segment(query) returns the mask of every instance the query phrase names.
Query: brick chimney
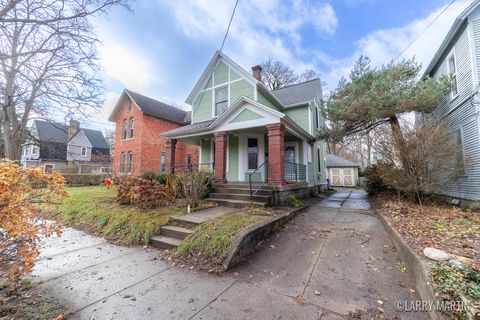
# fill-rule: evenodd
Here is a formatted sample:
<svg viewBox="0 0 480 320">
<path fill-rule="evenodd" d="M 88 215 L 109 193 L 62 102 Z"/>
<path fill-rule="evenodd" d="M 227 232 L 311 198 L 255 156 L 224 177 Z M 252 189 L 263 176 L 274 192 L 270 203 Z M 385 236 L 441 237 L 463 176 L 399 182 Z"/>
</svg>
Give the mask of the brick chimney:
<svg viewBox="0 0 480 320">
<path fill-rule="evenodd" d="M 74 120 L 70 120 L 69 126 L 68 129 L 68 140 L 72 139 L 79 131 L 80 129 L 80 124 L 79 122 Z"/>
<path fill-rule="evenodd" d="M 262 69 L 260 65 L 257 65 L 252 67 L 252 71 L 253 77 L 259 81 L 262 81 Z"/>
</svg>

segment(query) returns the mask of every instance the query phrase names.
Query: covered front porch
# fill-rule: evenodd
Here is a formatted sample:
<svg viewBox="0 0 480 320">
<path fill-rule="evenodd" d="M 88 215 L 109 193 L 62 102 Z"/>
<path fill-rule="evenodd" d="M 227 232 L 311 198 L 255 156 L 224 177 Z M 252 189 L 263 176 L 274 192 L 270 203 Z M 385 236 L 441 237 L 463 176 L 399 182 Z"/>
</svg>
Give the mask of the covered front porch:
<svg viewBox="0 0 480 320">
<path fill-rule="evenodd" d="M 308 153 L 309 141 L 303 137 L 297 135 L 293 130 L 289 130 L 284 123 L 273 123 L 266 126 L 210 133 L 194 137 L 179 139 L 170 139 L 167 143 L 167 158 L 170 158 L 170 168 L 173 172 L 181 170 L 207 169 L 214 171 L 214 179 L 216 183 L 226 183 L 233 182 L 237 183 L 256 184 L 263 182 L 269 185 L 281 186 L 294 183 L 309 183 Z M 197 144 L 200 148 L 199 163 L 186 165 L 175 161 L 175 146 L 178 141 Z"/>
</svg>

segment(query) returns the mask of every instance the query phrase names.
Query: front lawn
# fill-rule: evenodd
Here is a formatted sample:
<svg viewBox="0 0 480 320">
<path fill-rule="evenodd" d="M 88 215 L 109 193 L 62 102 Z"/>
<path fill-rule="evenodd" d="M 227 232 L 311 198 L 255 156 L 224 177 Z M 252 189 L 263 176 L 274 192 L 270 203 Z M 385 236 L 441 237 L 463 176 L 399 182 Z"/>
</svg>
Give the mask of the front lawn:
<svg viewBox="0 0 480 320">
<path fill-rule="evenodd" d="M 53 215 L 59 217 L 63 223 L 98 235 L 103 236 L 112 241 L 123 244 L 148 244 L 152 235 L 159 231 L 160 227 L 164 225 L 168 222 L 170 216 L 181 214 L 185 209 L 180 200 L 177 206 L 173 205 L 147 210 L 142 210 L 135 206 L 131 205 L 120 205 L 115 201 L 116 193 L 116 188 L 108 189 L 103 186 L 91 186 L 89 187 L 77 187 L 67 188 L 69 195 L 63 202 L 59 209 L 54 212 Z"/>
</svg>

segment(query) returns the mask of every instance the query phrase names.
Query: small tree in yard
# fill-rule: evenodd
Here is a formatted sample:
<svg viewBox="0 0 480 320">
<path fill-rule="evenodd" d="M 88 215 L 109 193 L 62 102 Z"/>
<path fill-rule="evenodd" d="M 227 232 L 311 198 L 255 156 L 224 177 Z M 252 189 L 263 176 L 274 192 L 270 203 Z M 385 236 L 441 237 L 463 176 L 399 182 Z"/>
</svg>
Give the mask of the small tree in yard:
<svg viewBox="0 0 480 320">
<path fill-rule="evenodd" d="M 50 206 L 59 203 L 66 194 L 64 187 L 64 178 L 58 173 L 45 173 L 39 168 L 22 168 L 13 162 L 1 159 L 0 164 L 0 263 L 3 267 L 7 263 L 11 262 L 9 269 L 9 278 L 14 279 L 23 274 L 31 271 L 35 263 L 35 259 L 38 254 L 38 244 L 41 239 L 55 234 L 60 235 L 62 230 L 59 222 L 46 222 L 44 210 Z"/>
<path fill-rule="evenodd" d="M 458 174 L 459 166 L 455 162 L 460 148 L 454 141 L 452 133 L 448 131 L 442 121 L 429 121 L 416 126 L 405 125 L 403 131 L 403 138 L 399 140 L 386 132 L 377 144 L 377 151 L 381 161 L 377 166 L 384 183 L 388 186 L 406 195 L 412 200 L 417 200 L 421 204 L 423 195 L 430 193 L 445 184 Z M 391 143 L 392 139 L 395 143 Z"/>
<path fill-rule="evenodd" d="M 213 179 L 213 174 L 206 170 L 200 170 L 195 172 L 189 173 L 180 173 L 178 176 L 180 189 L 182 194 L 186 198 L 187 204 L 194 208 L 198 206 L 199 202 L 207 195 L 210 190 Z"/>
</svg>

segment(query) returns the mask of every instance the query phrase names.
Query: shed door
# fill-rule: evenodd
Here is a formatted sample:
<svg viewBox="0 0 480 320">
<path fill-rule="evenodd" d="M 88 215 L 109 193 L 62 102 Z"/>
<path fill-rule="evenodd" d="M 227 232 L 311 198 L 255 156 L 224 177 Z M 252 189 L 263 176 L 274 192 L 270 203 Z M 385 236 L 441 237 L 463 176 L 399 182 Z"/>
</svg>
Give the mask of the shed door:
<svg viewBox="0 0 480 320">
<path fill-rule="evenodd" d="M 331 169 L 332 177 L 332 186 L 342 186 L 341 171 L 341 169 Z"/>
<path fill-rule="evenodd" d="M 343 169 L 343 186 L 354 186 L 353 179 L 353 170 L 351 169 Z"/>
</svg>

